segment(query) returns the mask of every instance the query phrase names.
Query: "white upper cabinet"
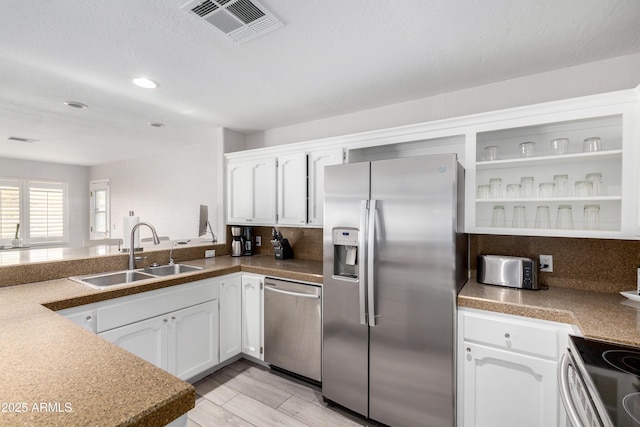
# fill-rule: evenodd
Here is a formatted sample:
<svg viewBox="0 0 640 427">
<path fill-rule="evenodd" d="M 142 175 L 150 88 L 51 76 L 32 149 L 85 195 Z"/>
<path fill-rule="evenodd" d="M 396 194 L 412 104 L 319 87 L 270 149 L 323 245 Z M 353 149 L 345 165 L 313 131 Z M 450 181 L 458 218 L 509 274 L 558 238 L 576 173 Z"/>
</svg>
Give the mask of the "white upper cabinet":
<svg viewBox="0 0 640 427">
<path fill-rule="evenodd" d="M 342 163 L 344 151 L 351 162 L 455 152 L 465 171 L 465 233 L 628 239 L 638 239 L 640 229 L 639 206 L 640 122 L 638 90 L 621 91 L 514 108 L 287 145 L 227 154 L 228 168 L 228 222 L 242 224 L 261 222 L 265 225 L 322 226 L 324 169 L 325 165 Z M 245 171 L 261 158 L 279 161 L 278 171 L 265 186 L 272 185 L 278 192 L 257 189 L 256 172 Z M 276 207 L 263 200 L 260 206 L 273 212 L 272 216 L 254 214 L 257 198 L 277 200 L 278 222 L 275 218 Z M 551 140 L 568 139 L 567 151 L 560 153 L 552 151 Z M 601 139 L 597 151 L 583 149 L 584 140 L 593 137 Z M 521 143 L 532 143 L 533 150 L 528 157 L 521 156 Z M 524 192 L 523 183 L 533 180 L 532 191 Z M 494 191 L 480 187 L 488 186 L 493 181 Z M 492 146 L 496 157 L 487 156 Z"/>
<path fill-rule="evenodd" d="M 307 156 L 305 152 L 279 156 L 277 162 L 277 182 L 278 188 L 277 223 L 281 225 L 302 226 L 306 224 L 307 220 Z"/>
<path fill-rule="evenodd" d="M 308 196 L 307 221 L 310 226 L 323 226 L 324 199 L 324 169 L 326 166 L 340 164 L 343 162 L 343 151 L 341 148 L 313 151 L 308 154 Z"/>
<path fill-rule="evenodd" d="M 287 152 L 261 157 L 251 156 L 247 158 L 236 152 L 231 156 L 227 155 L 227 224 L 279 225 L 303 227 L 308 226 L 319 227 L 323 226 L 324 188 L 324 166 L 342 163 L 343 159 L 341 147 L 321 150 L 304 150 Z"/>
<path fill-rule="evenodd" d="M 638 108 L 636 103 L 605 103 L 590 108 L 560 109 L 560 105 L 552 105 L 545 114 L 526 115 L 526 108 L 515 110 L 512 118 L 482 125 L 469 139 L 476 142 L 468 146 L 467 156 L 474 161 L 467 162 L 466 232 L 488 234 L 552 236 L 636 239 L 638 228 L 638 175 L 637 171 L 638 157 Z M 554 151 L 551 141 L 565 139 L 566 150 Z M 586 141 L 591 138 L 599 138 L 599 145 L 596 149 Z M 522 153 L 523 143 L 533 150 L 527 155 Z"/>
<path fill-rule="evenodd" d="M 227 165 L 227 219 L 230 224 L 274 225 L 276 218 L 276 157 L 266 157 L 255 159 L 239 161 L 229 161 Z"/>
</svg>

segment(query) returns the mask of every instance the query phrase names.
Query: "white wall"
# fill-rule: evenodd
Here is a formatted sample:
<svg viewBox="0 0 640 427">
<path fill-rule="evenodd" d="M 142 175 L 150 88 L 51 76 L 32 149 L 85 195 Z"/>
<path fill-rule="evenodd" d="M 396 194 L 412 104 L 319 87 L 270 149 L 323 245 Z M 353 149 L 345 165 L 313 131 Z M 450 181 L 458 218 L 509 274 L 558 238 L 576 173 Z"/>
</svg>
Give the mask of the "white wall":
<svg viewBox="0 0 640 427">
<path fill-rule="evenodd" d="M 0 177 L 62 181 L 68 182 L 68 201 L 69 246 L 81 246 L 83 240 L 89 239 L 89 167 L 23 160 L 0 158 Z"/>
<path fill-rule="evenodd" d="M 171 240 L 198 237 L 199 205 L 209 205 L 209 219 L 218 238 L 224 238 L 221 199 L 222 184 L 219 172 L 223 163 L 221 130 L 213 130 L 211 141 L 188 146 L 176 150 L 150 155 L 144 158 L 122 161 L 90 167 L 91 179 L 111 179 L 111 238 L 122 238 L 123 219 L 132 209 L 141 221 L 147 222 L 154 226 L 159 236 L 169 236 Z M 150 231 L 146 227 L 141 229 L 141 237 L 151 237 Z"/>
<path fill-rule="evenodd" d="M 251 149 L 387 128 L 525 105 L 633 88 L 640 84 L 640 54 L 635 54 L 524 77 L 442 94 L 430 97 L 327 118 L 253 133 L 247 135 L 247 149 Z"/>
</svg>

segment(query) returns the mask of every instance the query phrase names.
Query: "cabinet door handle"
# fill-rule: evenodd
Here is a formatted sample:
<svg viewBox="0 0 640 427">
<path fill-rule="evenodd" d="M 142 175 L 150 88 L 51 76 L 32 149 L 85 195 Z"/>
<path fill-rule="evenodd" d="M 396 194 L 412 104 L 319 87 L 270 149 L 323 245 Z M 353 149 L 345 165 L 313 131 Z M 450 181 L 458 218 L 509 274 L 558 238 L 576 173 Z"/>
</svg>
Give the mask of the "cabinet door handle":
<svg viewBox="0 0 640 427">
<path fill-rule="evenodd" d="M 176 320 L 176 317 L 174 316 L 171 317 L 172 320 Z"/>
<path fill-rule="evenodd" d="M 506 339 L 510 339 L 510 337 L 511 337 L 509 333 L 505 333 L 505 335 L 504 335 Z"/>
<path fill-rule="evenodd" d="M 92 316 L 88 315 L 87 315 L 85 319 L 88 321 L 91 321 L 92 320 Z"/>
<path fill-rule="evenodd" d="M 166 323 L 168 322 L 168 319 L 164 318 L 166 319 L 163 319 L 163 322 Z"/>
</svg>

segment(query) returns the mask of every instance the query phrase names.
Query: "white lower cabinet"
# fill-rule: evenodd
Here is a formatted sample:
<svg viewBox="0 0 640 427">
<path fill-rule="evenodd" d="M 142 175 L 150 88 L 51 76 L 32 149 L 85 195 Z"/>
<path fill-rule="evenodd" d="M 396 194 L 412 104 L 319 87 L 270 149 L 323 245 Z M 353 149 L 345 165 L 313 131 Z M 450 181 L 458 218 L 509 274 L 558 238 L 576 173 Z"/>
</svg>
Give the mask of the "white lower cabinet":
<svg viewBox="0 0 640 427">
<path fill-rule="evenodd" d="M 110 341 L 182 379 L 188 379 L 218 364 L 218 300 L 213 300 L 180 310 L 103 332 L 98 335 Z"/>
<path fill-rule="evenodd" d="M 171 314 L 168 324 L 169 334 L 168 339 L 169 371 L 178 377 L 184 379 L 190 378 L 218 364 L 219 332 L 219 300 L 215 300 L 184 309 Z"/>
<path fill-rule="evenodd" d="M 242 300 L 241 275 L 231 275 L 223 279 L 220 283 L 220 352 L 220 363 L 242 353 Z"/>
<path fill-rule="evenodd" d="M 248 273 L 234 273 L 228 275 L 193 282 L 58 311 L 62 315 L 70 320 L 182 379 L 191 379 L 241 353 L 263 361 L 263 300 L 264 276 Z"/>
<path fill-rule="evenodd" d="M 96 304 L 89 305 L 74 307 L 57 311 L 57 313 L 70 320 L 82 327 L 96 334 Z"/>
<path fill-rule="evenodd" d="M 116 328 L 99 334 L 103 338 L 114 343 L 122 348 L 159 367 L 168 371 L 167 337 L 168 333 L 167 326 L 168 320 L 166 316 L 159 316 L 153 318 Z"/>
<path fill-rule="evenodd" d="M 559 357 L 566 347 L 567 335 L 576 331 L 569 325 L 468 309 L 460 309 L 458 320 L 458 426 L 481 427 L 565 427 L 566 416 L 558 394 L 557 372 Z"/>
<path fill-rule="evenodd" d="M 556 362 L 466 342 L 465 346 L 464 387 L 464 426 L 488 426 L 549 427 L 558 425 L 558 400 L 556 374 L 557 366 Z"/>
<path fill-rule="evenodd" d="M 263 337 L 263 308 L 264 276 L 249 274 L 242 274 L 242 352 L 259 360 L 264 360 Z"/>
</svg>

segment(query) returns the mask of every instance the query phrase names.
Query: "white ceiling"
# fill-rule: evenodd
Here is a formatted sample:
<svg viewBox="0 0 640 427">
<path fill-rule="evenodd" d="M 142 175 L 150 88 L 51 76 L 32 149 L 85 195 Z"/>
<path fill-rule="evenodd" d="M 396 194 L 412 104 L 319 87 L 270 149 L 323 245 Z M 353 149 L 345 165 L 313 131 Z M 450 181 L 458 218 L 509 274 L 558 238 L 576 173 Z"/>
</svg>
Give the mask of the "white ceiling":
<svg viewBox="0 0 640 427">
<path fill-rule="evenodd" d="M 640 52 L 640 0 L 437 0 L 257 0 L 285 24 L 282 28 L 242 44 L 234 44 L 220 30 L 180 9 L 188 0 L 3 0 L 0 4 L 0 157 L 89 165 L 107 163 L 211 140 L 214 128 L 223 127 L 249 132 L 337 115 L 598 60 Z M 141 89 L 130 82 L 135 76 L 147 76 L 161 84 L 156 90 Z M 71 109 L 63 101 L 79 101 L 91 107 L 85 110 Z M 7 141 L 10 136 L 39 139 L 31 144 Z M 148 122 L 163 122 L 166 128 L 149 127 Z"/>
</svg>

